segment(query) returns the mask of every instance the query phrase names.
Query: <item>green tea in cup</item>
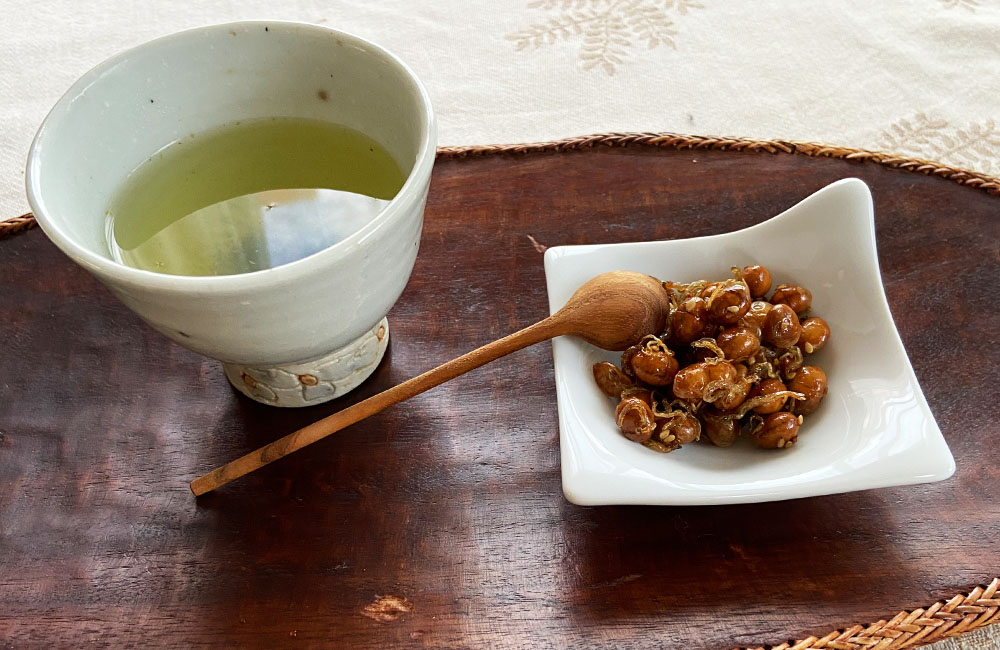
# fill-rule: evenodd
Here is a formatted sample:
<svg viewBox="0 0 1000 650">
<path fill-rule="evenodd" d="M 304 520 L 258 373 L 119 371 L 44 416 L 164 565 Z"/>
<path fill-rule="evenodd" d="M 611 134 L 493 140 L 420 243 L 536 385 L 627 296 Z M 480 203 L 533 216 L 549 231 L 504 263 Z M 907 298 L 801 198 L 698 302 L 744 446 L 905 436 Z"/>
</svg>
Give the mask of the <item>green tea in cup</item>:
<svg viewBox="0 0 1000 650">
<path fill-rule="evenodd" d="M 351 128 L 319 120 L 283 117 L 235 122 L 188 136 L 164 147 L 140 165 L 125 180 L 107 209 L 107 242 L 114 259 L 129 266 L 165 274 L 194 276 L 239 274 L 276 267 L 316 253 L 352 235 L 380 212 L 402 187 L 406 177 L 392 156 L 377 141 Z"/>
</svg>

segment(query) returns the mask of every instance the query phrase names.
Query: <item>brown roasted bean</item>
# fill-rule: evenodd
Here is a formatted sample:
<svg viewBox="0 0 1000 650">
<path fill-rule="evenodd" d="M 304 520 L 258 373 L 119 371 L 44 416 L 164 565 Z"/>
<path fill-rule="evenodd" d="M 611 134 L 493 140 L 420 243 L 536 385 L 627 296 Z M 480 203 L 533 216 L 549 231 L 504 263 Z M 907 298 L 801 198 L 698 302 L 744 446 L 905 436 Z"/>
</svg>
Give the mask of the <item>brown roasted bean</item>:
<svg viewBox="0 0 1000 650">
<path fill-rule="evenodd" d="M 703 392 L 702 399 L 709 402 L 714 402 L 731 394 L 735 390 L 734 385 L 737 381 L 737 371 L 735 365 L 723 360 L 722 362 L 708 363 L 707 366 L 708 382 Z"/>
<path fill-rule="evenodd" d="M 766 396 L 781 391 L 787 391 L 786 386 L 778 379 L 769 378 L 763 380 L 752 389 L 749 396 L 751 398 Z M 766 415 L 780 411 L 787 399 L 787 396 L 777 396 L 755 407 L 753 411 L 758 414 L 762 415 Z"/>
<path fill-rule="evenodd" d="M 747 287 L 741 283 L 734 282 L 730 284 L 725 284 L 713 292 L 708 299 L 708 306 L 709 318 L 715 323 L 722 325 L 729 325 L 737 323 L 749 310 L 751 301 Z"/>
<path fill-rule="evenodd" d="M 766 267 L 759 265 L 748 265 L 743 268 L 741 274 L 749 289 L 752 298 L 755 300 L 763 296 L 770 290 L 771 284 L 771 275 L 769 271 Z"/>
<path fill-rule="evenodd" d="M 811 307 L 812 293 L 804 287 L 796 285 L 780 284 L 776 289 L 770 300 L 771 304 L 785 304 L 792 308 L 798 316 L 804 313 Z"/>
<path fill-rule="evenodd" d="M 801 334 L 801 326 L 797 316 L 793 309 L 787 305 L 776 303 L 768 313 L 763 327 L 761 339 L 766 342 L 780 348 L 786 348 L 796 344 Z"/>
<path fill-rule="evenodd" d="M 656 428 L 654 415 L 648 404 L 638 397 L 630 396 L 621 400 L 616 409 L 615 416 L 617 424 L 626 438 L 636 442 L 644 442 L 651 437 Z"/>
<path fill-rule="evenodd" d="M 675 425 L 673 433 L 676 437 L 678 444 L 687 444 L 699 440 L 702 428 L 699 420 L 693 414 L 687 414 L 681 422 Z"/>
<path fill-rule="evenodd" d="M 703 426 L 702 431 L 712 444 L 719 447 L 727 447 L 732 445 L 738 437 L 739 430 L 737 418 L 731 414 L 725 414 L 712 407 L 708 407 L 702 413 Z"/>
<path fill-rule="evenodd" d="M 679 368 L 678 362 L 667 346 L 660 339 L 650 336 L 649 339 L 639 344 L 640 349 L 630 355 L 629 360 L 633 376 L 639 380 L 653 386 L 665 386 L 671 383 Z"/>
<path fill-rule="evenodd" d="M 719 287 L 723 283 L 719 282 L 712 282 L 704 287 L 701 291 L 699 295 L 703 298 L 707 299 L 714 293 L 715 289 Z"/>
<path fill-rule="evenodd" d="M 759 300 L 752 301 L 750 308 L 745 315 L 740 319 L 739 324 L 755 332 L 759 338 L 768 313 L 772 307 L 771 303 Z"/>
<path fill-rule="evenodd" d="M 741 405 L 747 397 L 752 386 L 752 382 L 746 379 L 747 369 L 741 364 L 737 364 L 737 378 L 729 384 L 725 392 L 715 399 L 714 405 L 721 410 L 726 411 L 730 411 L 735 409 Z"/>
<path fill-rule="evenodd" d="M 626 348 L 622 353 L 621 358 L 621 368 L 625 375 L 632 379 L 635 379 L 635 375 L 632 364 L 632 359 L 637 353 L 641 351 L 642 347 L 641 343 Z"/>
<path fill-rule="evenodd" d="M 710 325 L 706 300 L 701 297 L 689 297 L 670 313 L 670 343 L 676 345 L 689 343 L 703 336 Z"/>
<path fill-rule="evenodd" d="M 817 317 L 811 317 L 801 322 L 802 332 L 799 342 L 800 346 L 806 354 L 812 354 L 822 349 L 827 343 L 830 337 L 831 331 L 829 326 L 824 319 Z"/>
<path fill-rule="evenodd" d="M 670 452 L 703 436 L 717 446 L 730 446 L 740 434 L 747 434 L 758 447 L 785 448 L 795 443 L 804 415 L 816 409 L 828 389 L 825 373 L 816 366 L 803 365 L 805 357 L 822 349 L 830 339 L 830 325 L 820 317 L 805 318 L 812 305 L 812 294 L 802 285 L 782 284 L 771 290 L 772 276 L 767 268 L 754 264 L 741 268 L 731 267 L 733 278 L 719 281 L 699 280 L 685 284 L 663 281 L 672 307 L 663 333 L 653 333 L 622 353 L 620 370 L 611 363 L 594 364 L 593 373 L 601 392 L 619 398 L 615 419 L 625 436 L 658 453 Z"/>
<path fill-rule="evenodd" d="M 746 327 L 736 326 L 724 329 L 716 338 L 717 345 L 724 353 L 726 360 L 733 362 L 744 361 L 755 355 L 760 347 L 760 340 L 755 332 Z"/>
<path fill-rule="evenodd" d="M 600 390 L 610 397 L 620 399 L 623 391 L 627 388 L 634 386 L 634 382 L 614 364 L 610 362 L 600 362 L 593 365 L 593 372 L 595 380 Z"/>
<path fill-rule="evenodd" d="M 797 401 L 792 408 L 793 412 L 797 414 L 807 415 L 815 411 L 828 391 L 827 377 L 824 371 L 816 366 L 804 366 L 788 384 L 788 389 L 805 395 L 805 400 Z"/>
<path fill-rule="evenodd" d="M 679 370 L 674 379 L 672 389 L 673 394 L 676 398 L 693 402 L 702 400 L 705 388 L 709 381 L 708 364 L 704 362 L 697 362 Z"/>
<path fill-rule="evenodd" d="M 690 414 L 685 414 L 679 417 L 672 417 L 659 422 L 654 438 L 671 448 L 675 448 L 699 440 L 701 432 L 701 423 L 696 417 Z"/>
<path fill-rule="evenodd" d="M 788 448 L 796 441 L 800 424 L 798 416 L 788 412 L 777 412 L 766 416 L 760 426 L 750 433 L 750 437 L 758 447 L 771 449 Z"/>
</svg>

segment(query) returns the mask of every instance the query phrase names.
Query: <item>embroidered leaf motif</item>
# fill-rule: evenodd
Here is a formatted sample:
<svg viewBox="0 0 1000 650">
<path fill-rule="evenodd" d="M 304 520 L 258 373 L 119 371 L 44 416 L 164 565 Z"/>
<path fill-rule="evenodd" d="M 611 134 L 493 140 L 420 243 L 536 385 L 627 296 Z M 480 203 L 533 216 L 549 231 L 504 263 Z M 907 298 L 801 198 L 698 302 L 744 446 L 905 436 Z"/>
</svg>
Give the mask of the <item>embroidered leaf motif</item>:
<svg viewBox="0 0 1000 650">
<path fill-rule="evenodd" d="M 671 8 L 676 9 L 679 14 L 686 15 L 689 9 L 696 8 L 705 8 L 700 3 L 695 0 L 667 0 L 665 4 L 665 8 Z"/>
<path fill-rule="evenodd" d="M 614 74 L 614 66 L 622 62 L 622 57 L 626 55 L 625 49 L 631 45 L 628 28 L 620 16 L 612 16 L 602 20 L 592 19 L 584 34 L 580 57 L 583 61 L 585 71 L 599 65 L 609 74 Z"/>
<path fill-rule="evenodd" d="M 1000 173 L 1000 160 L 997 155 L 1000 150 L 1000 128 L 992 118 L 961 127 L 953 126 L 943 119 L 929 117 L 923 113 L 917 113 L 911 117 L 899 119 L 882 132 L 878 147 L 884 150 L 933 160 L 990 174 Z"/>
<path fill-rule="evenodd" d="M 655 6 L 645 6 L 639 8 L 628 17 L 632 29 L 639 39 L 647 42 L 649 49 L 653 49 L 662 43 L 676 49 L 676 45 L 671 37 L 677 34 L 672 27 L 673 23 L 669 19 L 664 11 Z"/>
<path fill-rule="evenodd" d="M 639 45 L 645 45 L 646 49 L 654 49 L 662 45 L 677 48 L 673 37 L 677 34 L 669 12 L 686 15 L 692 10 L 704 8 L 698 0 L 531 0 L 526 6 L 550 13 L 547 20 L 531 24 L 526 28 L 507 34 L 505 38 L 513 42 L 516 50 L 535 49 L 554 44 L 561 40 L 580 39 L 581 43 L 578 55 L 584 70 L 599 68 L 611 76 L 628 57 L 630 50 Z"/>
</svg>

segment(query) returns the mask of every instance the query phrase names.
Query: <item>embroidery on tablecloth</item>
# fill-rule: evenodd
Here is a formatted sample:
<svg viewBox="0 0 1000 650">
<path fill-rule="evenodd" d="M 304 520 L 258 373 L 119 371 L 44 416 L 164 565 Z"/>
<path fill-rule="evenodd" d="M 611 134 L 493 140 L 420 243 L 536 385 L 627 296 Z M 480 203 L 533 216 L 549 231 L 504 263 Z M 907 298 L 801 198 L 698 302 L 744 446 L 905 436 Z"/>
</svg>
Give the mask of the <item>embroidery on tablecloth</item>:
<svg viewBox="0 0 1000 650">
<path fill-rule="evenodd" d="M 534 0 L 528 3 L 528 8 L 542 10 L 552 14 L 546 22 L 534 23 L 525 28 L 506 35 L 506 39 L 514 42 L 517 50 L 534 49 L 553 44 L 559 40 L 581 39 L 579 55 L 584 70 L 600 69 L 612 76 L 630 55 L 628 51 L 643 44 L 650 50 L 663 45 L 676 48 L 674 37 L 677 33 L 669 12 L 685 15 L 691 10 L 704 8 L 698 0 Z"/>
<path fill-rule="evenodd" d="M 963 8 L 971 12 L 975 12 L 975 10 L 979 5 L 978 0 L 938 0 L 946 9 L 959 8 Z"/>
<path fill-rule="evenodd" d="M 939 117 L 930 117 L 921 111 L 911 116 L 899 119 L 883 131 L 876 146 L 881 150 L 927 158 L 992 175 L 1000 174 L 1000 128 L 994 119 L 986 119 L 958 127 Z"/>
</svg>

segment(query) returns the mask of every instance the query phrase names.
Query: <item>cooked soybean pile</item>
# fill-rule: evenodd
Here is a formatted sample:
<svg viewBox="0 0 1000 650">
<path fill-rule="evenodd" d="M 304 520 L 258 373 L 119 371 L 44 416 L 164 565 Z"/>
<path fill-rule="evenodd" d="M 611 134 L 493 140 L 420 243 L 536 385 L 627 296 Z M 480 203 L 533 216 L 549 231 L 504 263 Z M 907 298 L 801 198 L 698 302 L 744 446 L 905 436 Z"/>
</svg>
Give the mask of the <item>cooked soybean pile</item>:
<svg viewBox="0 0 1000 650">
<path fill-rule="evenodd" d="M 805 417 L 816 410 L 827 391 L 827 376 L 819 366 L 805 364 L 806 359 L 827 345 L 831 329 L 823 319 L 809 314 L 812 298 L 811 291 L 800 285 L 779 284 L 767 299 L 772 283 L 770 271 L 761 265 L 752 265 L 742 268 L 732 267 L 733 278 L 719 281 L 698 281 L 687 284 L 662 283 L 670 295 L 671 307 L 665 333 L 651 335 L 622 353 L 621 368 L 607 361 L 593 365 L 594 379 L 605 394 L 619 401 L 614 416 L 624 436 L 658 452 L 670 452 L 703 436 L 716 446 L 729 447 L 742 433 L 760 448 L 787 449 L 796 442 Z"/>
</svg>

